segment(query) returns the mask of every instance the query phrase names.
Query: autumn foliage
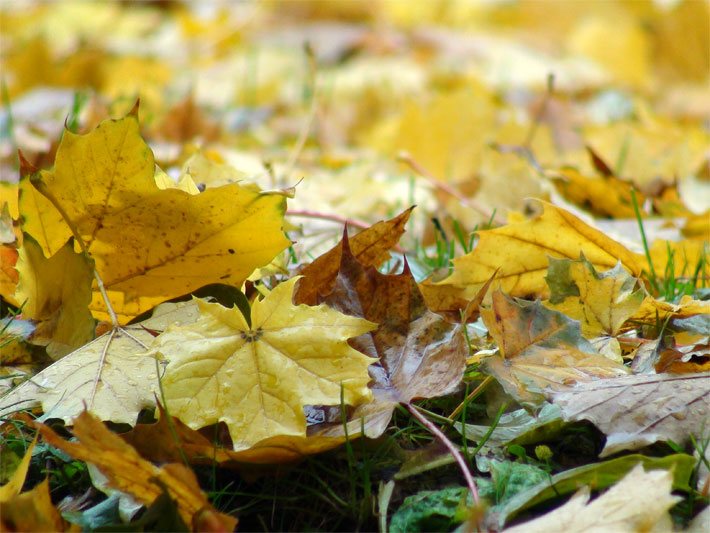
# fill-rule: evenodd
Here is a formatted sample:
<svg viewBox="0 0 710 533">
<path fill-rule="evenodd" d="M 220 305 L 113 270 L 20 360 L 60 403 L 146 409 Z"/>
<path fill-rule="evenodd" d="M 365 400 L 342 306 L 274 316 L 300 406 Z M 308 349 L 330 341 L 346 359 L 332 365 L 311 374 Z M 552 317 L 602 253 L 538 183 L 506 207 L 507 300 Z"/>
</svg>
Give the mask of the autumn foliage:
<svg viewBox="0 0 710 533">
<path fill-rule="evenodd" d="M 688 506 L 683 525 L 707 519 L 710 390 L 708 268 L 709 219 L 707 102 L 697 92 L 709 76 L 700 59 L 680 62 L 679 38 L 708 58 L 707 2 L 680 1 L 674 7 L 549 3 L 554 21 L 534 1 L 508 7 L 464 2 L 367 2 L 238 4 L 201 14 L 194 4 L 144 6 L 63 2 L 20 9 L 0 8 L 1 17 L 15 23 L 3 55 L 5 104 L 0 217 L 0 442 L 6 442 L 1 461 L 0 524 L 10 530 L 58 530 L 109 526 L 84 509 L 105 503 L 73 494 L 59 507 L 47 480 L 33 479 L 32 450 L 51 449 L 85 466 L 96 489 L 132 502 L 131 526 L 232 532 L 245 512 L 247 527 L 313 529 L 313 522 L 273 525 L 249 515 L 250 500 L 226 508 L 217 502 L 224 476 L 249 482 L 328 457 L 346 457 L 350 488 L 369 459 L 356 463 L 355 453 L 386 449 L 387 466 L 363 476 L 365 487 L 343 523 L 324 520 L 319 529 L 389 527 L 394 531 L 463 528 L 526 531 L 647 530 L 668 527 L 679 500 Z M 27 96 L 43 87 L 72 87 L 73 103 L 48 116 L 22 114 Z M 434 482 L 435 493 L 422 490 L 409 478 L 455 463 L 460 486 Z M 559 443 L 576 430 L 597 444 L 587 458 L 571 457 Z M 25 29 L 29 15 L 46 27 L 65 24 L 66 44 Z M 317 487 L 341 506 L 340 485 Z M 119 39 L 145 45 L 152 54 L 139 55 Z M 96 17 L 93 29 L 73 19 L 80 14 Z M 27 67 L 39 58 L 47 64 L 43 74 Z M 158 55 L 169 42 L 183 53 Z M 65 97 L 56 92 L 43 95 L 51 105 Z M 590 490 L 609 489 L 590 503 Z M 213 469 L 208 495 L 205 468 Z M 191 57 L 203 45 L 207 57 Z"/>
</svg>

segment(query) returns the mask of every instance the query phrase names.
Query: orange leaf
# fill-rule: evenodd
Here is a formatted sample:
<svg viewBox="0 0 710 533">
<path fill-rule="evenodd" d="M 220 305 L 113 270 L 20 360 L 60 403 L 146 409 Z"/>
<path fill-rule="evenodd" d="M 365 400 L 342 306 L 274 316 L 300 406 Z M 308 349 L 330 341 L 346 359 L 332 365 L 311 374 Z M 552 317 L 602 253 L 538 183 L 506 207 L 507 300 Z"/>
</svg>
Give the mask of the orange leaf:
<svg viewBox="0 0 710 533">
<path fill-rule="evenodd" d="M 206 509 L 217 514 L 225 531 L 232 531 L 238 522 L 234 517 L 217 513 L 209 503 L 204 493 L 200 489 L 195 476 L 191 470 L 180 464 L 169 464 L 159 468 L 141 457 L 136 450 L 117 435 L 113 433 L 97 418 L 85 411 L 75 419 L 73 432 L 79 442 L 68 442 L 60 437 L 46 425 L 38 423 L 33 424 L 39 429 L 47 443 L 67 453 L 76 459 L 94 464 L 108 479 L 111 486 L 117 489 L 130 494 L 143 504 L 150 505 L 165 489 L 176 502 L 181 517 L 186 524 L 192 524 L 194 518 Z"/>
</svg>

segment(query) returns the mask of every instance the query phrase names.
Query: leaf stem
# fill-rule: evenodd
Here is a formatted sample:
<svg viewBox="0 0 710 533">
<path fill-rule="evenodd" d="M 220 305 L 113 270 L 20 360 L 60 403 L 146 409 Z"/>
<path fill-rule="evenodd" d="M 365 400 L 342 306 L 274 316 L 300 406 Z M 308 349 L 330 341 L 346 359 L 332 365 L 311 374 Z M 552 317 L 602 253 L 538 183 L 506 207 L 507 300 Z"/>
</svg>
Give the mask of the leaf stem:
<svg viewBox="0 0 710 533">
<path fill-rule="evenodd" d="M 451 423 L 458 416 L 463 409 L 465 405 L 474 399 L 484 391 L 493 379 L 491 376 L 487 376 L 463 401 L 459 404 L 449 416 L 448 419 Z"/>
<path fill-rule="evenodd" d="M 30 176 L 30 181 L 34 188 L 54 206 L 60 214 L 71 231 L 74 237 L 79 244 L 83 252 L 88 258 L 92 257 L 76 226 L 70 218 L 66 211 L 59 202 L 53 193 L 51 192 L 38 174 L 35 173 Z M 103 281 L 94 264 L 93 270 L 97 285 L 103 299 L 112 324 L 114 328 L 118 328 L 119 324 L 116 313 L 113 309 L 105 288 Z"/>
<path fill-rule="evenodd" d="M 397 160 L 408 165 L 410 168 L 434 187 L 455 198 L 463 205 L 472 209 L 482 214 L 485 218 L 490 219 L 500 225 L 506 224 L 504 220 L 497 216 L 495 211 L 471 198 L 467 198 L 458 191 L 446 183 L 436 178 L 407 152 L 403 151 L 397 155 Z"/>
<path fill-rule="evenodd" d="M 480 506 L 480 501 L 478 491 L 474 480 L 464 458 L 459 450 L 437 426 L 430 421 L 420 412 L 416 406 L 410 403 L 403 404 L 409 412 L 429 431 L 441 442 L 445 445 L 458 464 L 463 474 L 476 506 Z"/>
<path fill-rule="evenodd" d="M 350 219 L 334 214 L 324 213 L 308 210 L 299 210 L 289 209 L 285 212 L 287 216 L 291 216 L 317 219 L 331 221 L 363 229 L 370 227 L 370 225 L 363 221 Z"/>
</svg>

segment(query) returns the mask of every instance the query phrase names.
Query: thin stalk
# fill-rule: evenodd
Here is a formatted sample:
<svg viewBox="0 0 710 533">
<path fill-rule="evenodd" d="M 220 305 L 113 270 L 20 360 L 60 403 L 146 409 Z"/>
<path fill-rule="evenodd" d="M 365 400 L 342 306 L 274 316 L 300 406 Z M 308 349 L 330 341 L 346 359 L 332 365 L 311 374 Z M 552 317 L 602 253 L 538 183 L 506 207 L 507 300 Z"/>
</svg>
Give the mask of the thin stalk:
<svg viewBox="0 0 710 533">
<path fill-rule="evenodd" d="M 32 174 L 30 177 L 30 181 L 37 191 L 50 201 L 60 214 L 70 229 L 74 237 L 79 244 L 83 252 L 87 258 L 91 257 L 87 247 L 76 226 L 70 218 L 68 214 L 52 192 L 48 188 L 38 175 Z M 112 324 L 114 328 L 119 328 L 119 323 L 115 312 L 110 301 L 102 279 L 96 268 L 93 268 L 94 276 L 103 299 Z"/>
<path fill-rule="evenodd" d="M 407 164 L 410 168 L 434 187 L 455 198 L 463 205 L 477 211 L 485 217 L 490 219 L 498 224 L 502 225 L 506 222 L 495 215 L 495 211 L 482 204 L 474 199 L 467 198 L 454 188 L 436 178 L 426 169 L 421 165 L 407 152 L 400 152 L 397 157 L 399 161 Z"/>
<path fill-rule="evenodd" d="M 492 376 L 487 376 L 456 408 L 449 416 L 448 419 L 449 422 L 454 422 L 455 418 L 460 414 L 466 404 L 479 396 L 487 387 L 493 380 Z"/>
<path fill-rule="evenodd" d="M 406 403 L 405 406 L 408 411 L 429 431 L 441 442 L 445 445 L 458 464 L 461 470 L 467 485 L 471 493 L 476 506 L 480 506 L 480 500 L 477 488 L 474 480 L 463 456 L 460 451 L 437 426 L 430 421 L 419 411 L 417 407 L 410 403 Z"/>
</svg>

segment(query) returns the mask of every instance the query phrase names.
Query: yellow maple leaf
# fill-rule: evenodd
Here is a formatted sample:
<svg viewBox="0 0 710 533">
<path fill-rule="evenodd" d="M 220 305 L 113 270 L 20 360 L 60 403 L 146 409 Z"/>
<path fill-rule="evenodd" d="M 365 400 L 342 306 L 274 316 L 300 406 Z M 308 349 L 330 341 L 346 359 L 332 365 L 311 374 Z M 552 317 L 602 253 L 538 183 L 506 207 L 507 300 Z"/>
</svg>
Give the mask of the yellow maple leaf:
<svg viewBox="0 0 710 533">
<path fill-rule="evenodd" d="M 191 326 L 170 328 L 154 340 L 153 351 L 168 361 L 163 386 L 168 410 L 194 429 L 223 421 L 227 424 L 236 450 L 246 449 L 271 436 L 306 436 L 306 420 L 303 410 L 304 405 L 340 405 L 342 393 L 344 403 L 354 405 L 370 399 L 368 367 L 374 360 L 350 347 L 346 340 L 372 330 L 375 324 L 366 320 L 344 315 L 323 305 L 313 307 L 291 304 L 296 277 L 279 285 L 262 300 L 253 304 L 249 321 L 236 309 L 228 309 L 220 305 L 198 301 L 201 317 Z"/>
<path fill-rule="evenodd" d="M 91 263 L 84 255 L 75 253 L 70 242 L 49 258 L 45 258 L 39 245 L 30 236 L 25 236 L 16 266 L 19 276 L 19 281 L 13 298 L 22 305 L 23 317 L 34 321 L 38 325 L 31 339 L 34 344 L 46 345 L 48 354 L 56 359 L 85 344 L 94 337 L 94 320 L 88 308 L 91 297 L 91 284 L 93 280 L 93 271 Z"/>
<path fill-rule="evenodd" d="M 542 201 L 543 214 L 532 220 L 510 224 L 496 229 L 477 232 L 480 240 L 473 251 L 453 261 L 454 267 L 452 275 L 440 283 L 462 287 L 485 283 L 497 272 L 495 285 L 512 296 L 526 297 L 531 296 L 547 297 L 550 293 L 543 277 L 548 269 L 548 257 L 575 259 L 579 257 L 580 252 L 597 268 L 611 269 L 619 262 L 636 277 L 640 276 L 643 268 L 642 258 L 565 210 Z"/>
<path fill-rule="evenodd" d="M 66 131 L 58 148 L 54 170 L 34 175 L 32 180 L 61 207 L 84 241 L 109 293 L 109 297 L 120 319 L 124 322 L 163 301 L 211 283 L 226 283 L 239 286 L 254 269 L 266 264 L 290 243 L 282 231 L 285 200 L 282 196 L 262 194 L 252 188 L 231 184 L 193 195 L 174 188 L 160 190 L 154 179 L 155 165 L 152 152 L 140 135 L 137 116 L 130 114 L 123 119 L 103 122 L 88 135 L 78 135 Z M 36 237 L 47 257 L 56 252 L 72 234 L 70 228 L 53 204 L 24 179 L 21 183 L 20 210 L 25 220 L 24 230 Z M 106 310 L 99 293 L 95 290 L 91 308 L 97 318 L 107 319 Z"/>
<path fill-rule="evenodd" d="M 637 311 L 645 297 L 644 290 L 640 287 L 637 279 L 631 276 L 618 264 L 613 269 L 599 274 L 593 266 L 583 255 L 578 261 L 551 259 L 547 280 L 552 292 L 550 301 L 545 305 L 581 322 L 582 334 L 588 337 L 594 337 L 604 334 L 613 336 L 617 334 L 625 322 Z"/>
</svg>

